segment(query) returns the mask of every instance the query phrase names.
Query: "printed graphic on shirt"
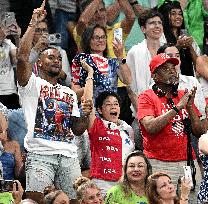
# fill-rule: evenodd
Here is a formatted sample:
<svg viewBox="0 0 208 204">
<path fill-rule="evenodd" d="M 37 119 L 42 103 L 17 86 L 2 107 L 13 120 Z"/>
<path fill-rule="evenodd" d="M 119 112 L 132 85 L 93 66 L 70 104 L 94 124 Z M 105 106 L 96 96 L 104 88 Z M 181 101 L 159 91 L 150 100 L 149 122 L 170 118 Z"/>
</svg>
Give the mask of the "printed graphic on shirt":
<svg viewBox="0 0 208 204">
<path fill-rule="evenodd" d="M 36 138 L 40 138 L 52 141 L 72 142 L 71 141 L 74 136 L 71 130 L 71 116 L 73 108 L 73 101 L 74 103 L 73 95 L 67 94 L 69 93 L 60 92 L 58 88 L 56 87 L 50 87 L 46 85 L 45 85 L 41 87 L 40 96 L 38 102 L 34 132 L 34 137 Z"/>
<path fill-rule="evenodd" d="M 184 109 L 182 109 L 181 112 L 182 114 L 181 115 L 177 114 L 171 121 L 172 125 L 172 130 L 175 134 L 177 137 L 184 136 L 184 127 L 183 120 L 186 118 L 188 118 L 188 114 L 186 110 Z M 173 108 L 172 107 L 172 106 L 168 104 L 164 103 L 162 103 L 162 113 L 164 114 Z"/>
<path fill-rule="evenodd" d="M 11 66 L 10 58 L 9 57 L 9 53 L 7 53 L 4 49 L 6 48 L 1 48 L 0 46 L 0 75 L 5 75 L 9 70 Z"/>
</svg>

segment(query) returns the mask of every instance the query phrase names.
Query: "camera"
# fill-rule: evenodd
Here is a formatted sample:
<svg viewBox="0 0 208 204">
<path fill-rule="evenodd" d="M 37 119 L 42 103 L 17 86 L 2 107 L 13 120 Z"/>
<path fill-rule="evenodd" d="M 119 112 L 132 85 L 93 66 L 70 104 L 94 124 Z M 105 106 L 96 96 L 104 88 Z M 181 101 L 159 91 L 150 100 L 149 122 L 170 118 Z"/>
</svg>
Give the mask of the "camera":
<svg viewBox="0 0 208 204">
<path fill-rule="evenodd" d="M 0 183 L 0 192 L 12 192 L 13 190 L 13 185 L 15 182 L 16 181 L 10 180 L 2 180 L 1 178 Z M 16 188 L 18 186 L 16 182 Z"/>
<path fill-rule="evenodd" d="M 3 12 L 5 13 L 1 13 L 1 20 L 0 18 L 1 22 L 1 25 L 5 26 L 3 27 L 8 27 L 12 25 L 12 24 L 16 24 L 15 13 L 13 12 Z"/>
<path fill-rule="evenodd" d="M 49 34 L 48 37 L 48 43 L 51 44 L 57 44 L 61 43 L 61 34 L 59 33 L 55 33 L 53 34 Z"/>
</svg>

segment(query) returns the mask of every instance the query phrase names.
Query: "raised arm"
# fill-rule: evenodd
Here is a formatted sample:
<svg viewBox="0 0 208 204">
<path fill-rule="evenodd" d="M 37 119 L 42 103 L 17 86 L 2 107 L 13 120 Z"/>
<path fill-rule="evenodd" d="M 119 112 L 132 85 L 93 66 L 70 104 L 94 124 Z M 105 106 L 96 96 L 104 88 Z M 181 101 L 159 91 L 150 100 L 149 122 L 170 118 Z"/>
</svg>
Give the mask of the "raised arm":
<svg viewBox="0 0 208 204">
<path fill-rule="evenodd" d="M 129 34 L 134 23 L 135 17 L 134 11 L 133 10 L 131 6 L 128 1 L 129 0 L 118 0 L 121 10 L 123 11 L 125 15 L 125 19 L 122 20 L 121 25 L 122 30 L 123 28 L 123 33 L 128 34 Z"/>
<path fill-rule="evenodd" d="M 85 9 L 81 14 L 77 23 L 77 26 L 76 27 L 78 35 L 80 35 L 81 36 L 83 32 L 88 25 L 90 21 L 95 14 L 96 10 L 97 10 L 100 3 L 102 3 L 102 0 L 92 0 L 92 1 Z"/>
<path fill-rule="evenodd" d="M 118 0 L 115 0 L 115 2 L 107 7 L 106 9 L 107 13 L 107 21 L 109 24 L 113 23 L 113 22 L 118 16 L 120 12 L 120 6 L 118 2 Z"/>
<path fill-rule="evenodd" d="M 126 62 L 123 62 L 124 57 L 123 52 L 123 43 L 118 40 L 112 42 L 113 46 L 114 52 L 119 62 L 119 66 L 120 66 L 119 68 L 118 75 L 122 82 L 126 84 L 127 85 L 129 85 L 130 84 L 132 79 L 131 75 L 131 71 L 128 66 Z"/>
<path fill-rule="evenodd" d="M 37 25 L 39 21 L 43 20 L 44 17 L 45 19 L 45 14 L 44 7 L 43 5 L 39 8 L 34 10 L 33 13 L 31 21 L 25 33 L 20 42 L 20 45 L 18 50 L 17 59 L 17 79 L 20 86 L 26 86 L 29 80 L 32 73 L 32 65 L 29 61 L 30 52 L 32 48 L 32 44 L 35 30 Z"/>
<path fill-rule="evenodd" d="M 139 17 L 142 12 L 143 12 L 145 8 L 144 8 L 139 4 L 137 0 L 129 0 L 129 2 L 133 9 L 136 16 Z"/>
</svg>

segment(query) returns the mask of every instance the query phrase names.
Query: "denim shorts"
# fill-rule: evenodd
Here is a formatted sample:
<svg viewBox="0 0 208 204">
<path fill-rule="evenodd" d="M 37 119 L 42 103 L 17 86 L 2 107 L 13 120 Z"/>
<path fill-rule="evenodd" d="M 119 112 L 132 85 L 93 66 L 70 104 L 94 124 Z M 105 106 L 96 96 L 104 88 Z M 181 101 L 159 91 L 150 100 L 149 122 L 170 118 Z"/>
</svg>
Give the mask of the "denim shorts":
<svg viewBox="0 0 208 204">
<path fill-rule="evenodd" d="M 64 156 L 59 154 L 49 155 L 41 155 L 30 153 L 29 152 L 27 156 L 26 167 L 26 191 L 30 191 L 43 192 L 44 188 L 48 186 L 55 185 L 56 188 L 59 189 L 63 190 L 70 198 L 71 199 L 75 199 L 76 197 L 76 193 L 74 189 L 73 188 L 73 183 L 76 178 L 81 175 L 81 172 L 79 163 L 78 158 L 72 158 Z"/>
</svg>

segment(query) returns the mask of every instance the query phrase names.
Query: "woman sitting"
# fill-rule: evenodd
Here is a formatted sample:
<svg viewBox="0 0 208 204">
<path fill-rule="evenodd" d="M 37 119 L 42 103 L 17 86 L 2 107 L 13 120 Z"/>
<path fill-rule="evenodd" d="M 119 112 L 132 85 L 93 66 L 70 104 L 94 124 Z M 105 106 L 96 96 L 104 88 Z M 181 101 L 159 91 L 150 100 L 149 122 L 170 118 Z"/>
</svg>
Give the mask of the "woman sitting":
<svg viewBox="0 0 208 204">
<path fill-rule="evenodd" d="M 0 154 L 1 152 L 0 159 L 1 164 L 2 162 L 3 172 L 3 179 L 8 180 L 13 180 L 18 177 L 20 168 L 21 168 L 23 164 L 21 154 L 20 147 L 18 142 L 10 139 L 7 132 L 8 128 L 8 122 L 7 120 L 1 112 L 0 113 L 0 144 L 3 144 L 1 145 Z"/>
<path fill-rule="evenodd" d="M 82 42 L 81 42 L 83 53 L 79 54 L 73 59 L 72 70 L 72 89 L 77 93 L 79 100 L 83 94 L 84 86 L 87 79 L 87 72 L 82 68 L 81 60 L 85 59 L 88 64 L 93 68 L 94 72 L 93 78 L 94 82 L 94 98 L 96 98 L 101 92 L 106 91 L 110 91 L 117 92 L 117 81 L 118 77 L 126 84 L 130 84 L 131 80 L 131 73 L 129 68 L 125 62 L 123 52 L 123 46 L 120 41 L 116 41 L 112 42 L 113 44 L 114 52 L 117 58 L 107 58 L 107 42 L 106 29 L 99 25 L 94 25 L 88 27 L 84 32 L 82 36 Z"/>
<path fill-rule="evenodd" d="M 147 199 L 145 194 L 145 190 L 147 179 L 147 178 L 152 172 L 152 168 L 149 162 L 146 157 L 142 152 L 138 151 L 134 151 L 128 155 L 123 168 L 123 175 L 121 179 L 119 184 L 113 187 L 107 192 L 107 197 L 106 195 L 105 202 L 106 204 L 110 204 L 113 202 L 121 204 L 133 204 L 137 203 L 148 204 Z"/>
<path fill-rule="evenodd" d="M 85 177 L 81 176 L 75 180 L 73 185 L 75 190 L 77 191 L 77 198 L 80 204 L 90 204 L 94 203 L 98 204 L 102 204 L 104 203 L 103 198 L 101 194 L 101 192 L 99 188 L 89 179 Z"/>
<path fill-rule="evenodd" d="M 119 119 L 120 109 L 120 98 L 116 93 L 104 91 L 95 99 L 95 107 L 92 111 L 89 117 L 89 124 L 88 129 L 90 144 L 91 153 L 91 157 L 90 176 L 95 184 L 100 188 L 103 195 L 107 192 L 107 190 L 116 184 L 119 179 L 122 175 L 122 166 L 128 154 L 134 150 L 134 135 L 132 127 L 125 122 Z M 93 82 L 92 78 L 94 71 L 92 67 L 87 64 L 84 59 L 81 63 L 84 68 L 88 73 L 88 79 L 90 79 L 86 81 L 85 88 L 87 85 L 89 91 L 84 93 L 82 100 L 92 99 L 93 95 Z M 95 112 L 95 108 L 99 115 L 100 116 L 96 116 Z"/>
<path fill-rule="evenodd" d="M 190 181 L 184 179 L 184 176 L 181 180 L 180 198 L 178 198 L 176 193 L 176 189 L 174 185 L 171 180 L 170 176 L 165 173 L 159 172 L 157 172 L 148 177 L 147 185 L 146 190 L 146 194 L 148 198 L 148 203 L 151 204 L 188 204 L 188 197 L 190 193 L 191 188 L 191 184 Z"/>
</svg>

